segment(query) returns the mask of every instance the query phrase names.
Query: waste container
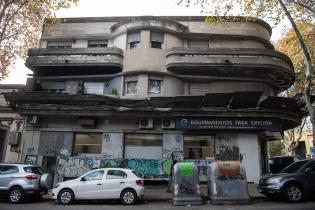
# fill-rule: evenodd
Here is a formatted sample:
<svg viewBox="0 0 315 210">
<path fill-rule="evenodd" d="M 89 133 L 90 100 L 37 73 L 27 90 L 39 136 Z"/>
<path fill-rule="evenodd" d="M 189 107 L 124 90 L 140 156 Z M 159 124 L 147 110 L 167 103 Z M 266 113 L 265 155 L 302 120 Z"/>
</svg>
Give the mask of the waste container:
<svg viewBox="0 0 315 210">
<path fill-rule="evenodd" d="M 173 169 L 174 188 L 173 193 L 173 205 L 201 205 L 202 201 L 199 182 L 199 175 L 197 166 L 194 163 L 190 162 L 182 162 L 180 163 L 176 163 Z"/>
<path fill-rule="evenodd" d="M 213 204 L 247 204 L 251 201 L 248 192 L 246 173 L 244 167 L 237 161 L 215 161 L 210 164 L 207 169 L 208 187 L 208 197 Z"/>
</svg>

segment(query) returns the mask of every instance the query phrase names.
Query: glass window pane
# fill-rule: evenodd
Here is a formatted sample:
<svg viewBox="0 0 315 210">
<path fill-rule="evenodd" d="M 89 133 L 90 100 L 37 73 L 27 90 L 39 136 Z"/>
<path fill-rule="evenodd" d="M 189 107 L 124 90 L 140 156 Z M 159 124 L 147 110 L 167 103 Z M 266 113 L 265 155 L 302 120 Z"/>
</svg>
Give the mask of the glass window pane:
<svg viewBox="0 0 315 210">
<path fill-rule="evenodd" d="M 125 172 L 117 170 L 109 170 L 107 173 L 106 179 L 122 179 L 127 178 L 127 174 Z"/>
<path fill-rule="evenodd" d="M 214 157 L 214 136 L 207 136 L 189 135 L 184 135 L 184 155 L 185 159 L 204 159 L 212 157 Z"/>
<path fill-rule="evenodd" d="M 161 134 L 126 134 L 125 141 L 125 145 L 129 145 L 146 146 L 162 146 L 162 140 L 163 138 Z"/>
<path fill-rule="evenodd" d="M 151 41 L 151 48 L 163 49 L 162 48 L 162 43 L 160 42 L 155 41 Z"/>
<path fill-rule="evenodd" d="M 136 42 L 130 42 L 129 45 L 129 49 L 140 48 L 140 42 L 138 41 Z"/>
<path fill-rule="evenodd" d="M 74 155 L 89 154 L 101 154 L 102 140 L 102 135 L 100 134 L 89 133 L 83 134 L 85 133 L 75 134 L 75 139 L 74 152 L 73 150 Z"/>
<path fill-rule="evenodd" d="M 98 170 L 100 171 L 95 171 L 88 174 L 84 177 L 86 180 L 87 181 L 102 180 L 103 178 L 104 171 L 102 170 Z"/>
<path fill-rule="evenodd" d="M 139 82 L 135 81 L 127 81 L 126 84 L 126 94 L 136 94 L 137 92 L 137 83 Z"/>
<path fill-rule="evenodd" d="M 3 166 L 2 171 L 1 169 L 1 174 L 5 175 L 6 174 L 11 174 L 19 172 L 18 168 L 17 166 L 13 166 L 7 165 L 8 166 Z"/>
<path fill-rule="evenodd" d="M 89 40 L 88 43 L 88 47 L 91 48 L 106 48 L 107 46 L 107 42 L 108 44 L 107 40 Z"/>
<path fill-rule="evenodd" d="M 160 94 L 161 92 L 161 80 L 149 80 L 149 93 L 152 94 Z"/>
</svg>

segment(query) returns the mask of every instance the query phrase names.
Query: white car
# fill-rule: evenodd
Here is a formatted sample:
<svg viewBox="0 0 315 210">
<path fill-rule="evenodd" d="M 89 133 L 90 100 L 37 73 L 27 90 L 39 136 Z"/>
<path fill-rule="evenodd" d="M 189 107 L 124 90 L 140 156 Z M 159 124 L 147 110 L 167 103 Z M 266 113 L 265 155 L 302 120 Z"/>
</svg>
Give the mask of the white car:
<svg viewBox="0 0 315 210">
<path fill-rule="evenodd" d="M 85 199 L 120 199 L 121 202 L 126 205 L 134 204 L 137 200 L 143 197 L 144 193 L 143 180 L 136 175 L 133 171 L 129 169 L 117 168 L 104 168 L 100 169 L 93 170 L 75 179 L 63 182 L 57 184 L 57 187 L 52 189 L 52 199 L 57 200 L 61 204 L 70 204 L 74 202 L 74 200 Z"/>
</svg>

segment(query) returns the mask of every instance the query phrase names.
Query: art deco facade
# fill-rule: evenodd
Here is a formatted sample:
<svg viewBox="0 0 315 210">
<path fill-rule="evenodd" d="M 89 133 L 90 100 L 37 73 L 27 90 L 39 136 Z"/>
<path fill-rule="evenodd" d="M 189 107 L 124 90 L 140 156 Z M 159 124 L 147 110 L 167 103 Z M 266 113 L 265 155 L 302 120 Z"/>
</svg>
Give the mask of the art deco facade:
<svg viewBox="0 0 315 210">
<path fill-rule="evenodd" d="M 280 136 L 283 131 L 294 127 L 300 124 L 302 113 L 296 99 L 277 97 L 278 93 L 290 87 L 294 81 L 294 73 L 291 61 L 288 57 L 276 51 L 270 42 L 271 28 L 267 23 L 255 19 L 247 21 L 226 18 L 223 23 L 206 23 L 204 17 L 144 17 L 62 18 L 60 23 L 44 27 L 39 49 L 30 49 L 26 64 L 34 73 L 27 85 L 27 92 L 7 94 L 7 98 L 18 113 L 27 116 L 27 123 L 23 136 L 22 160 L 39 164 L 54 172 L 56 181 L 77 176 L 92 168 L 114 166 L 133 168 L 146 179 L 165 179 L 169 173 L 171 160 L 175 158 L 194 161 L 200 166 L 201 180 L 205 174 L 204 165 L 214 160 L 239 160 L 244 164 L 249 182 L 257 182 L 261 175 L 268 170 L 267 161 L 266 142 Z"/>
</svg>

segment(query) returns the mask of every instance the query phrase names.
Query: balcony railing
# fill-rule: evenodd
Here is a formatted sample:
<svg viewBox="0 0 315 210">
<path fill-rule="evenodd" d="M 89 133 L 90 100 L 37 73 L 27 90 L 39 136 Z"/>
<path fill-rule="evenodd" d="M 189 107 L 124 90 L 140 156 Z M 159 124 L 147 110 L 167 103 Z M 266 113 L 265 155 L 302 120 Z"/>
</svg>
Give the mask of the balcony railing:
<svg viewBox="0 0 315 210">
<path fill-rule="evenodd" d="M 168 70 L 178 74 L 187 75 L 203 75 L 219 77 L 258 78 L 268 80 L 273 83 L 281 89 L 284 89 L 290 86 L 294 80 L 294 72 L 291 60 L 284 54 L 268 49 L 258 49 L 254 48 L 238 49 L 233 48 L 229 49 L 225 48 L 220 49 L 214 48 L 173 48 L 168 50 L 166 57 L 166 66 Z"/>
<path fill-rule="evenodd" d="M 65 70 L 70 69 L 76 69 L 87 70 L 93 68 L 93 69 L 102 68 L 103 70 L 107 70 L 111 73 L 116 73 L 122 71 L 123 61 L 123 50 L 116 48 L 57 48 L 51 49 L 42 48 L 38 49 L 30 49 L 28 53 L 29 57 L 26 61 L 26 66 L 35 71 L 40 72 L 41 70 L 45 70 L 54 69 L 55 71 L 59 69 Z"/>
</svg>

